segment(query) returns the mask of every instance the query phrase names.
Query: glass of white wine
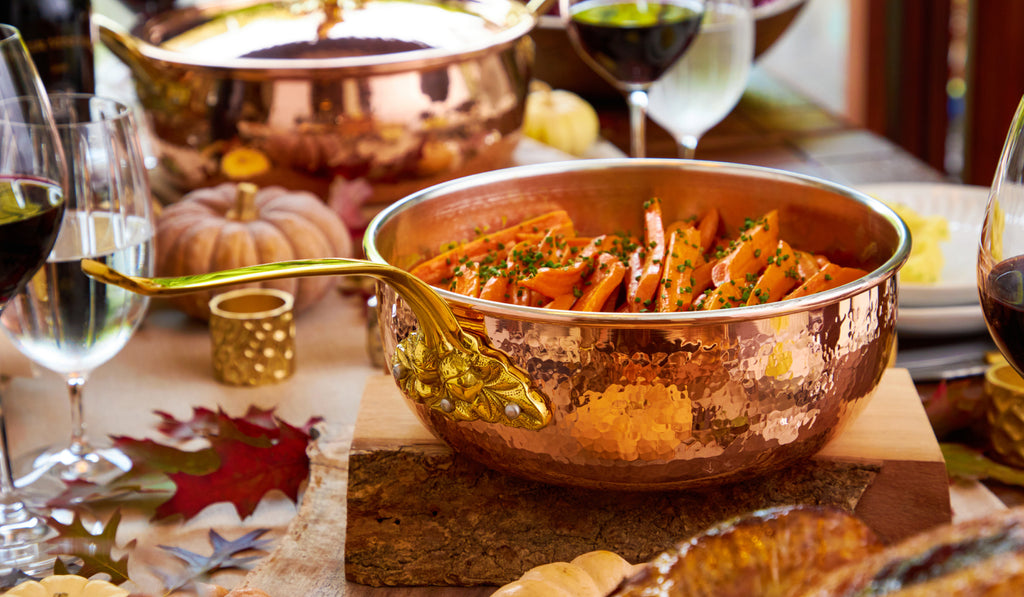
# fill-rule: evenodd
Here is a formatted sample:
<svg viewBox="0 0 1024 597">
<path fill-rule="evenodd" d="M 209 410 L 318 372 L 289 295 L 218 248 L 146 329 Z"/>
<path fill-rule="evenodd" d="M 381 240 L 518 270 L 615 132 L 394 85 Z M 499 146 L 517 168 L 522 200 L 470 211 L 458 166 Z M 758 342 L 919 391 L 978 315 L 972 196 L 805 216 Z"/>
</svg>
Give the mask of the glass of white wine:
<svg viewBox="0 0 1024 597">
<path fill-rule="evenodd" d="M 693 158 L 700 140 L 704 134 L 727 116 L 739 101 L 746 86 L 754 57 L 754 20 L 751 0 L 707 0 L 701 28 L 689 50 L 649 90 L 648 115 L 676 139 L 680 158 Z"/>
<path fill-rule="evenodd" d="M 7 307 L 0 321 L 14 345 L 34 362 L 65 377 L 71 405 L 72 430 L 70 444 L 46 450 L 33 461 L 33 470 L 18 480 L 21 487 L 30 486 L 39 494 L 63 489 L 63 482 L 82 481 L 101 485 L 133 467 L 126 454 L 112 447 L 101 447 L 88 440 L 83 413 L 83 390 L 92 371 L 115 356 L 125 345 L 145 316 L 148 298 L 97 282 L 80 271 L 82 258 L 98 259 L 117 269 L 142 276 L 153 275 L 152 239 L 154 230 L 150 189 L 134 117 L 123 103 L 89 94 L 50 94 L 50 102 L 68 166 L 68 190 L 63 224 L 56 242 L 45 263 Z"/>
</svg>

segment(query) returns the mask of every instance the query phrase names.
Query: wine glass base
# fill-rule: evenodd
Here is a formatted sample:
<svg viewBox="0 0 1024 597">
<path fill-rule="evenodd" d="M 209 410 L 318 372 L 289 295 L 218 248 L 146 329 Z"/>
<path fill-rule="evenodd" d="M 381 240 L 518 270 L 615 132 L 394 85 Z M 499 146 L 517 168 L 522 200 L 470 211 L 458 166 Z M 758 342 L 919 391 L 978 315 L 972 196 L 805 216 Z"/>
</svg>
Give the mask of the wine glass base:
<svg viewBox="0 0 1024 597">
<path fill-rule="evenodd" d="M 90 449 L 82 454 L 69 448 L 45 450 L 32 459 L 30 470 L 15 480 L 15 486 L 31 493 L 42 493 L 54 496 L 63 491 L 67 483 L 83 482 L 101 486 L 109 483 L 132 468 L 133 464 L 130 458 L 121 450 L 111 447 Z"/>
<path fill-rule="evenodd" d="M 19 500 L 0 505 L 0 576 L 9 574 L 17 570 L 29 575 L 36 576 L 52 571 L 55 559 L 54 548 L 45 541 L 56 534 L 41 516 L 34 514 Z"/>
</svg>

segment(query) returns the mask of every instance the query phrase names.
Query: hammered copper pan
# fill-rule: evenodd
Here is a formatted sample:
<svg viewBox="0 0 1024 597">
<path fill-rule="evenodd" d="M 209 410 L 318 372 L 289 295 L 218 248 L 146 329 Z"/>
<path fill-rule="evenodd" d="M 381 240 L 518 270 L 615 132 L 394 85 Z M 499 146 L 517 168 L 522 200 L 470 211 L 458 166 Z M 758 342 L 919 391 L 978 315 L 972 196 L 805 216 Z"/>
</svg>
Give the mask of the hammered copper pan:
<svg viewBox="0 0 1024 597">
<path fill-rule="evenodd" d="M 909 253 L 910 235 L 901 220 L 882 203 L 858 192 L 820 180 L 775 170 L 707 162 L 622 159 L 538 165 L 493 172 L 446 183 L 408 197 L 380 214 L 367 231 L 365 246 L 369 260 L 407 268 L 452 239 L 472 238 L 475 228 L 518 219 L 558 207 L 569 210 L 582 234 L 641 229 L 642 203 L 653 197 L 661 198 L 666 222 L 718 207 L 731 228 L 774 207 L 780 210 L 782 234 L 791 244 L 870 271 L 868 277 L 829 292 L 780 303 L 713 312 L 676 314 L 584 314 L 496 304 L 438 290 L 464 324 L 470 323 L 522 370 L 551 402 L 552 421 L 536 432 L 482 422 L 455 421 L 439 410 L 410 403 L 425 425 L 457 450 L 502 471 L 555 483 L 619 489 L 667 489 L 721 482 L 761 474 L 814 454 L 857 410 L 876 387 L 895 347 L 897 272 Z M 393 363 L 397 344 L 417 323 L 390 287 L 379 286 L 378 299 L 386 354 Z"/>
<path fill-rule="evenodd" d="M 88 274 L 147 294 L 171 294 L 236 283 L 296 275 L 362 274 L 378 277 L 379 318 L 388 365 L 408 402 L 424 424 L 456 450 L 500 471 L 546 482 L 592 488 L 650 490 L 704 486 L 771 472 L 816 453 L 859 409 L 876 388 L 894 350 L 897 307 L 897 271 L 909 255 L 910 231 L 893 211 L 870 196 L 818 179 L 758 167 L 680 160 L 620 159 L 541 164 L 495 171 L 444 183 L 410 196 L 384 210 L 369 224 L 364 243 L 368 260 L 327 259 L 264 265 L 202 276 L 148 280 L 127 277 L 83 261 Z M 717 206 L 731 234 L 748 218 L 779 209 L 781 236 L 794 246 L 870 272 L 865 277 L 830 291 L 771 304 L 699 313 L 583 313 L 499 304 L 428 287 L 405 270 L 454 240 L 471 238 L 480 230 L 559 208 L 569 210 L 581 235 L 640 229 L 644 201 L 660 197 L 665 220 L 675 221 Z"/>
</svg>

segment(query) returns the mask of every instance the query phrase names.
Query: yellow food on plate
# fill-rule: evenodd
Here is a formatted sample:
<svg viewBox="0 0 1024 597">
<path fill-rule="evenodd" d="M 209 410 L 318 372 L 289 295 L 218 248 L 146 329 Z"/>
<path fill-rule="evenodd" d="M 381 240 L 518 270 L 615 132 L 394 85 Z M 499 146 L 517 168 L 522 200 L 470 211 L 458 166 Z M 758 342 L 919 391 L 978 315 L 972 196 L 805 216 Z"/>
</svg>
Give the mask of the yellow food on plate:
<svg viewBox="0 0 1024 597">
<path fill-rule="evenodd" d="M 5 592 L 2 597 L 126 597 L 130 592 L 104 580 L 91 580 L 81 576 L 73 575 L 51 575 L 39 581 L 26 581 Z"/>
<path fill-rule="evenodd" d="M 904 204 L 885 202 L 906 222 L 911 233 L 912 243 L 910 255 L 906 263 L 899 273 L 900 280 L 909 283 L 932 284 L 939 283 L 945 262 L 940 244 L 950 239 L 949 223 L 945 217 L 938 215 L 923 215 Z"/>
</svg>

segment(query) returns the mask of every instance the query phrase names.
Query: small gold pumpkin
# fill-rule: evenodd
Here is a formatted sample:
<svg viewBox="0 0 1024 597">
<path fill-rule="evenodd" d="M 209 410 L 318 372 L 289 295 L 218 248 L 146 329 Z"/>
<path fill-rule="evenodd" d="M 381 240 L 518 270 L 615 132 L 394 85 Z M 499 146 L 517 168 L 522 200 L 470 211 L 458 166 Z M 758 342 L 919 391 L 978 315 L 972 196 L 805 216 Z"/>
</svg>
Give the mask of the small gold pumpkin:
<svg viewBox="0 0 1024 597">
<path fill-rule="evenodd" d="M 187 194 L 178 202 L 165 208 L 157 221 L 156 246 L 156 276 L 169 277 L 201 274 L 233 268 L 286 260 L 352 257 L 354 248 L 351 234 L 339 216 L 312 193 L 276 187 L 258 188 L 250 183 L 225 183 L 214 187 L 198 189 Z M 298 313 L 319 301 L 337 283 L 333 277 L 309 277 L 300 279 L 279 280 L 247 285 L 277 288 L 292 294 L 295 298 L 294 311 Z M 192 316 L 204 320 L 209 318 L 208 303 L 212 293 L 191 293 L 171 299 L 173 305 Z"/>
</svg>

